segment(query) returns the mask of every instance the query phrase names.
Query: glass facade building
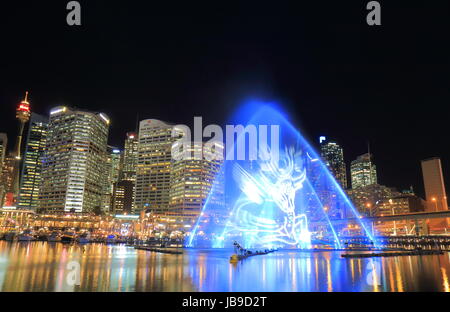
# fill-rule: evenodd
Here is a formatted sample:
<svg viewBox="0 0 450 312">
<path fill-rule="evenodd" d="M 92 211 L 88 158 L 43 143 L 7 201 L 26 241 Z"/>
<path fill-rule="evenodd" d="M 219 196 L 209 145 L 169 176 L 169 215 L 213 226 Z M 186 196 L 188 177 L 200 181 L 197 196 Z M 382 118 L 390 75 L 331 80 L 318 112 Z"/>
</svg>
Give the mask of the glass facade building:
<svg viewBox="0 0 450 312">
<path fill-rule="evenodd" d="M 7 153 L 7 134 L 5 133 L 0 133 L 0 207 L 4 206 L 3 205 L 3 201 L 6 190 L 6 187 L 4 183 L 3 172 L 3 167 L 5 159 L 5 157 Z"/>
<path fill-rule="evenodd" d="M 42 184 L 40 196 L 40 208 L 45 211 L 62 211 L 91 212 L 101 208 L 104 184 L 108 174 L 105 166 L 107 154 L 107 142 L 109 126 L 109 119 L 105 114 L 85 111 L 74 110 L 67 107 L 60 106 L 51 110 L 46 147 L 44 152 L 42 174 Z"/>
<path fill-rule="evenodd" d="M 128 132 L 125 139 L 123 157 L 123 164 L 122 175 L 121 180 L 127 180 L 136 181 L 136 171 L 138 156 L 138 135 L 134 132 Z"/>
<path fill-rule="evenodd" d="M 0 133 L 0 168 L 3 164 L 3 162 L 7 152 L 7 134 L 5 133 Z"/>
<path fill-rule="evenodd" d="M 368 153 L 362 155 L 357 157 L 357 159 L 352 161 L 350 170 L 351 172 L 351 180 L 352 188 L 356 189 L 370 185 L 377 184 L 377 179 L 376 166 L 372 160 L 372 155 Z"/>
<path fill-rule="evenodd" d="M 13 183 L 14 166 L 16 161 L 15 157 L 10 154 L 5 156 L 2 167 L 1 178 L 1 187 L 0 191 L 2 191 L 0 200 L 2 207 L 6 206 L 10 206 L 14 204 L 12 195 Z"/>
<path fill-rule="evenodd" d="M 114 184 L 113 191 L 113 196 L 112 209 L 115 214 L 128 214 L 132 212 L 133 202 L 133 197 L 132 197 L 134 186 L 134 182 L 129 180 L 122 180 Z"/>
<path fill-rule="evenodd" d="M 140 122 L 139 129 L 138 159 L 136 181 L 134 210 L 139 211 L 145 209 L 149 209 L 156 213 L 160 213 L 167 212 L 169 207 L 169 194 L 171 178 L 171 167 L 172 161 L 171 152 L 172 144 L 175 140 L 172 136 L 172 132 L 173 126 L 162 121 L 153 119 L 148 119 Z"/>
<path fill-rule="evenodd" d="M 179 160 L 173 160 L 171 174 L 170 200 L 169 207 L 171 212 L 187 216 L 198 216 L 208 199 L 210 192 L 211 194 L 210 202 L 214 201 L 223 209 L 225 204 L 224 195 L 223 178 L 220 176 L 223 160 L 216 159 L 207 156 L 208 152 L 212 156 L 212 151 L 208 150 L 206 145 L 202 143 L 196 143 L 187 148 L 191 157 L 187 159 L 182 159 L 176 155 L 173 159 L 181 159 Z M 202 159 L 193 159 L 197 151 L 197 155 L 202 154 Z M 223 146 L 215 145 L 220 149 L 219 153 L 223 155 Z M 181 150 L 181 154 L 187 151 Z M 214 192 L 210 191 L 214 186 Z"/>
<path fill-rule="evenodd" d="M 102 211 L 107 212 L 112 212 L 112 206 L 114 186 L 119 180 L 119 177 L 121 173 L 122 163 L 122 153 L 118 148 L 108 145 L 107 148 L 106 162 L 105 167 L 106 165 L 107 178 L 104 185 L 104 196 L 102 206 Z"/>
<path fill-rule="evenodd" d="M 34 113 L 32 113 L 28 128 L 28 132 L 23 157 L 23 165 L 21 174 L 19 196 L 17 208 L 37 211 L 39 204 L 39 194 L 41 182 L 42 159 L 46 142 L 48 122 L 48 118 Z"/>
<path fill-rule="evenodd" d="M 223 159 L 214 159 L 213 155 L 223 155 L 223 143 L 214 145 L 214 149 L 200 142 L 178 146 L 174 142 L 183 135 L 183 129 L 175 127 L 159 120 L 149 119 L 140 122 L 137 173 L 135 208 L 139 211 L 144 210 L 159 214 L 167 214 L 197 218 L 207 201 L 218 203 L 217 207 L 224 207 L 224 195 L 223 180 L 220 176 Z M 215 192 L 210 196 L 212 187 Z M 194 155 L 202 155 L 202 157 L 194 157 Z"/>
<path fill-rule="evenodd" d="M 347 178 L 346 167 L 344 159 L 343 150 L 341 146 L 335 142 L 329 141 L 327 142 L 325 138 L 321 136 L 321 156 L 328 168 L 334 176 L 343 189 L 347 189 Z"/>
</svg>

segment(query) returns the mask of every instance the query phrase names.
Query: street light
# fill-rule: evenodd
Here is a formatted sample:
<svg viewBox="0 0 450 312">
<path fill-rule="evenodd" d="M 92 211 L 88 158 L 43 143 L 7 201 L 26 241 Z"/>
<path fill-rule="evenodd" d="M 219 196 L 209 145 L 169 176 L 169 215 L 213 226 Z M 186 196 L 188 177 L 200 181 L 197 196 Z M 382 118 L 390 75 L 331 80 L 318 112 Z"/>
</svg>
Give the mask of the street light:
<svg viewBox="0 0 450 312">
<path fill-rule="evenodd" d="M 368 207 L 369 216 L 372 216 L 371 203 L 369 202 L 367 203 L 366 204 L 367 209 Z"/>
<path fill-rule="evenodd" d="M 437 202 L 436 198 L 434 197 L 433 196 L 431 200 L 435 203 L 435 210 L 438 211 Z"/>
</svg>

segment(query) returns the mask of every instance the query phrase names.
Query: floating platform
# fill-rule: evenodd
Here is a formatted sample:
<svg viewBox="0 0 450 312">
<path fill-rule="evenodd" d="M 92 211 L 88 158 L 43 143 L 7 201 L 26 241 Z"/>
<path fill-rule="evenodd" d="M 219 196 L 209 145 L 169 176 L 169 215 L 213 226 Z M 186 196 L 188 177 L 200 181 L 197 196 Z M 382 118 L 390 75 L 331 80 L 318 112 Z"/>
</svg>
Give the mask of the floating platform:
<svg viewBox="0 0 450 312">
<path fill-rule="evenodd" d="M 156 248 L 149 247 L 143 246 L 134 246 L 134 248 L 138 250 L 142 250 L 154 252 L 170 254 L 183 254 L 183 252 L 181 251 L 175 250 L 171 250 Z"/>
<path fill-rule="evenodd" d="M 358 253 L 346 254 L 342 254 L 341 257 L 346 258 L 360 258 L 381 257 L 385 257 L 406 256 L 411 256 L 432 255 L 439 255 L 444 254 L 444 251 L 440 250 L 411 250 L 413 251 L 394 252 L 390 252 L 370 253 Z"/>
<path fill-rule="evenodd" d="M 276 251 L 278 250 L 268 250 L 270 251 L 260 252 L 253 252 L 250 254 L 240 255 L 234 254 L 230 257 L 230 261 L 231 263 L 235 263 L 239 261 L 247 258 L 252 256 L 263 255 L 271 253 Z"/>
</svg>

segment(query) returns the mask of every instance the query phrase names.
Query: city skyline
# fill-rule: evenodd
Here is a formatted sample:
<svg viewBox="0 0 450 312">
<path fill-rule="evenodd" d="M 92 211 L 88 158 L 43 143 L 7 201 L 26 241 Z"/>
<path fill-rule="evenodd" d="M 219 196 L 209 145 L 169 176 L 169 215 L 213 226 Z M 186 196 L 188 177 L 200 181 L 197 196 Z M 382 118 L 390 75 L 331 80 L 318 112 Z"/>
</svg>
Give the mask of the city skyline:
<svg viewBox="0 0 450 312">
<path fill-rule="evenodd" d="M 126 168 L 135 165 L 133 162 L 137 162 L 137 145 L 139 128 L 135 130 L 126 129 L 122 131 L 122 137 L 118 138 L 114 141 L 119 143 L 114 145 L 124 154 L 121 155 L 124 168 L 122 173 L 123 175 L 120 180 L 131 180 L 135 182 L 135 177 L 130 176 Z M 351 183 L 352 172 L 351 168 L 353 163 L 367 154 L 368 145 L 365 146 L 366 150 L 357 155 L 352 160 L 347 156 L 345 144 L 340 143 L 346 140 L 336 140 L 334 135 L 330 135 L 331 139 L 326 136 L 321 135 L 314 139 L 315 146 L 314 146 L 319 153 L 323 153 L 323 148 L 330 148 L 324 146 L 332 146 L 332 149 L 337 147 L 343 158 L 342 158 L 344 165 L 340 170 L 345 172 L 343 180 L 344 178 L 347 182 L 345 188 L 352 189 L 352 181 Z M 419 168 L 420 179 L 416 183 L 412 182 L 401 185 L 396 185 L 384 179 L 379 179 L 378 175 L 385 170 L 382 169 L 375 172 L 375 183 L 379 183 L 387 186 L 396 188 L 400 191 L 409 189 L 413 187 L 415 193 L 424 198 L 426 197 L 425 192 L 425 188 L 422 177 L 422 172 L 420 163 L 425 159 L 431 158 L 429 157 L 422 159 L 420 159 L 416 169 Z M 51 112 L 54 107 L 48 111 L 48 116 L 41 112 L 37 113 L 33 111 L 33 102 L 31 105 L 31 111 L 36 115 L 41 116 L 44 118 L 50 118 Z M 11 144 L 8 144 L 5 152 L 5 157 L 9 154 L 14 154 Z M 371 161 L 376 169 L 377 166 L 377 155 L 371 154 Z M 443 170 L 444 184 L 448 189 L 446 176 L 449 175 L 444 166 Z M 22 146 L 25 145 L 27 138 L 27 133 L 24 133 L 22 141 Z M 107 143 L 110 147 L 112 142 L 111 134 L 109 134 Z M 443 161 L 439 154 L 431 157 L 437 157 L 441 159 L 441 162 L 446 163 L 445 158 Z M 136 114 L 137 118 L 135 122 L 140 122 L 145 121 L 138 118 L 139 114 Z M 8 129 L 2 129 L 3 133 L 9 134 Z M 24 129 L 28 132 L 30 127 L 26 124 Z M 114 120 L 111 120 L 110 131 L 114 124 Z M 130 153 L 136 153 L 134 156 L 135 160 L 130 155 Z M 85 111 L 92 111 L 82 108 L 78 108 Z M 76 105 L 75 107 L 69 107 L 72 109 L 78 109 Z M 8 137 L 7 141 L 11 142 L 11 137 Z M 336 176 L 337 180 L 343 179 L 338 176 Z M 189 118 L 186 119 L 188 125 L 190 121 Z M 170 120 L 164 122 L 169 122 L 170 124 L 174 124 Z M 330 168 L 331 171 L 335 174 L 334 169 Z M 340 185 L 344 185 L 342 181 Z M 321 144 L 323 140 L 325 143 Z"/>
</svg>

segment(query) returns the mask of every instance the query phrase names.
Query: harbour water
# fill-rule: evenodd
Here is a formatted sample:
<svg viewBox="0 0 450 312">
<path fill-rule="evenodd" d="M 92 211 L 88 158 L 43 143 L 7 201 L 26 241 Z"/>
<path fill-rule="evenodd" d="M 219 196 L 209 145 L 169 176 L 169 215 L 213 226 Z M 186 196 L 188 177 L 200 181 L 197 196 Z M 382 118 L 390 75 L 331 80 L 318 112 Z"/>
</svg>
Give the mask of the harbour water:
<svg viewBox="0 0 450 312">
<path fill-rule="evenodd" d="M 233 250 L 215 249 L 185 249 L 182 255 L 164 254 L 139 250 L 122 245 L 89 244 L 85 245 L 38 242 L 12 242 L 0 241 L 0 291 L 114 291 L 281 291 L 285 292 L 310 291 L 365 291 L 370 292 L 401 291 L 443 291 L 450 292 L 450 254 L 422 256 L 409 256 L 367 259 L 343 259 L 339 251 L 313 252 L 284 250 L 266 255 L 251 257 L 236 264 L 228 263 Z M 73 285 L 70 280 L 77 272 L 79 266 L 79 281 Z"/>
</svg>

